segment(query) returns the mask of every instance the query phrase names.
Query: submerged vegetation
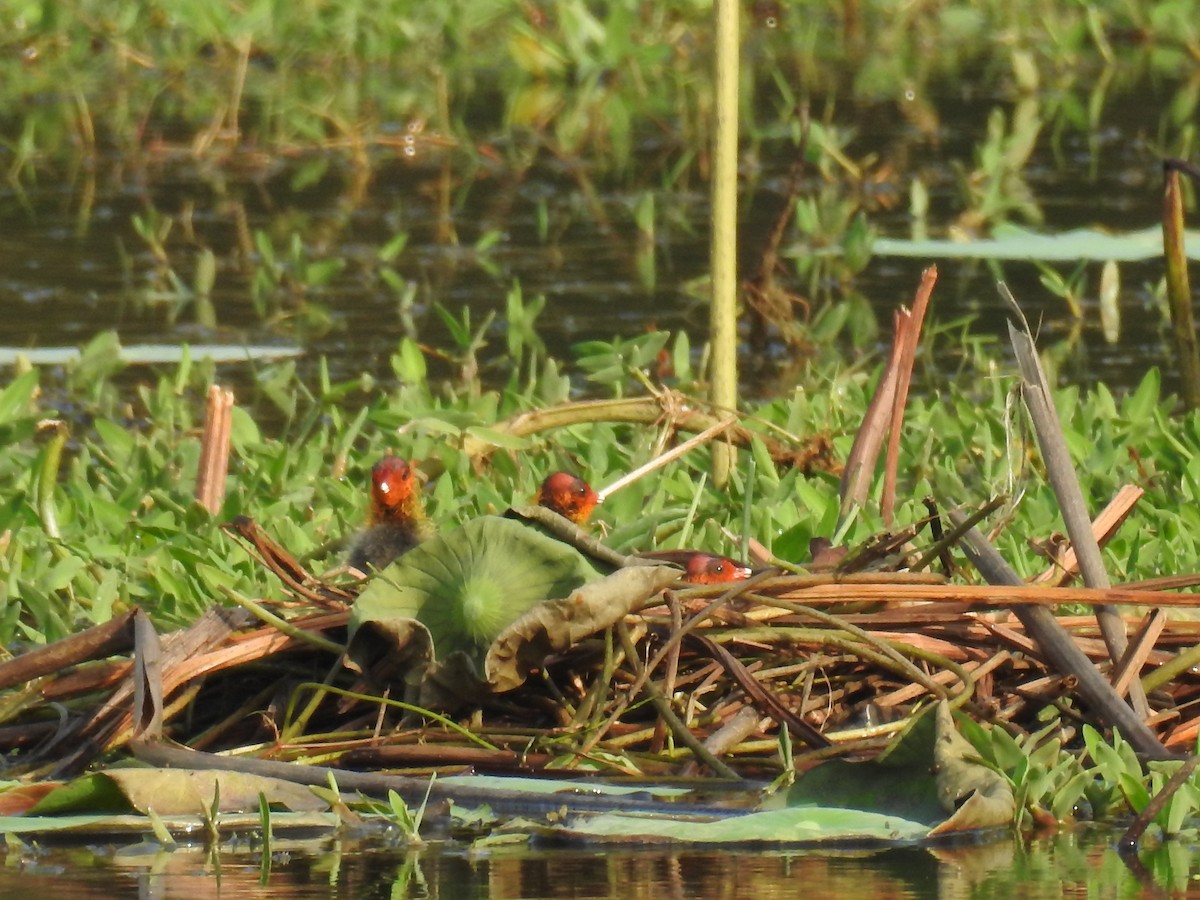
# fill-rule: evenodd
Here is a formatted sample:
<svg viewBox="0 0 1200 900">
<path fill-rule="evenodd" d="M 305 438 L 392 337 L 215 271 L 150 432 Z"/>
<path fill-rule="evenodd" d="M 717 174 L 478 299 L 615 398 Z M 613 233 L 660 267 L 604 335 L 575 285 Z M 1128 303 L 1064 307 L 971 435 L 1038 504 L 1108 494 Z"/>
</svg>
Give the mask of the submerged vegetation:
<svg viewBox="0 0 1200 900">
<path fill-rule="evenodd" d="M 702 190 L 709 170 L 712 38 L 708 4 L 565 1 L 517 6 L 472 0 L 423 8 L 397 3 L 281 6 L 269 0 L 234 7 L 185 4 L 136 15 L 115 3 L 89 0 L 70 18 L 52 4 L 18 4 L 0 59 L 0 164 L 7 176 L 0 212 L 8 222 L 47 221 L 46 237 L 73 231 L 81 264 L 110 272 L 115 253 L 122 274 L 89 280 L 82 299 L 60 297 L 40 269 L 17 273 L 10 290 L 35 302 L 47 291 L 66 309 L 132 332 L 171 329 L 221 338 L 284 336 L 330 352 L 335 377 L 352 377 L 366 352 L 377 377 L 387 377 L 386 356 L 402 334 L 441 348 L 469 329 L 488 373 L 504 346 L 497 315 L 516 275 L 530 299 L 553 292 L 545 337 L 561 358 L 572 339 L 627 335 L 625 297 L 656 308 L 657 326 L 700 334 L 681 284 L 704 291 Z M 972 3 L 896 11 L 890 4 L 830 1 L 796 12 L 768 2 L 745 10 L 743 40 L 740 270 L 746 283 L 742 336 L 755 350 L 745 378 L 766 391 L 795 383 L 794 359 L 821 349 L 870 349 L 879 332 L 874 313 L 893 301 L 869 293 L 872 239 L 988 235 L 1001 223 L 1127 227 L 1131 211 L 1119 185 L 1142 184 L 1148 225 L 1156 203 L 1158 161 L 1194 150 L 1196 3 Z M 1126 316 L 1125 329 L 1152 341 L 1161 273 L 1130 265 L 1119 279 L 1149 316 Z M 1047 216 L 1046 168 L 1081 175 L 1094 190 L 1093 209 Z M 1056 272 L 1069 308 L 1091 319 L 1100 262 L 1089 272 Z M 575 286 L 582 258 L 604 269 L 604 294 Z M 447 298 L 474 282 L 469 321 Z M 1127 131 L 1116 145 L 1104 138 L 1119 117 Z M 1014 261 L 1003 264 L 1010 277 L 1038 272 Z M 1162 108 L 1140 99 L 1149 89 Z"/>
</svg>

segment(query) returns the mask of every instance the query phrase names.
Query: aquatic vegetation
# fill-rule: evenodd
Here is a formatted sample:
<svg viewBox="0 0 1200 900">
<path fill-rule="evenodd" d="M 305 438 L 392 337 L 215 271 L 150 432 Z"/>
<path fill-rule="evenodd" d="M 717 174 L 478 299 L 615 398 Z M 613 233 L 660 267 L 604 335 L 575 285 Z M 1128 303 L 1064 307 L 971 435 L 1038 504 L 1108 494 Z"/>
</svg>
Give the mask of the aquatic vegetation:
<svg viewBox="0 0 1200 900">
<path fill-rule="evenodd" d="M 172 701 L 193 708 L 192 738 L 283 760 L 325 754 L 362 767 L 470 764 L 475 749 L 492 765 L 647 775 L 708 770 L 812 784 L 841 770 L 815 764 L 831 731 L 870 750 L 891 725 L 861 696 L 886 694 L 909 715 L 927 692 L 995 721 L 989 730 L 959 722 L 975 746 L 937 759 L 954 726 L 896 765 L 936 811 L 912 823 L 796 807 L 726 821 L 653 825 L 674 840 L 921 838 L 966 796 L 958 824 L 1056 824 L 1077 815 L 1145 814 L 1167 838 L 1194 835 L 1197 786 L 1176 763 L 1141 763 L 1121 735 L 1074 728 L 1070 686 L 1051 685 L 1063 717 L 1048 721 L 1034 696 L 1002 709 L 993 685 L 1041 665 L 1018 644 L 990 656 L 988 673 L 943 654 L 959 629 L 1008 626 L 962 618 L 897 639 L 763 589 L 742 561 L 775 562 L 793 570 L 835 542 L 843 560 L 927 568 L 941 511 L 997 494 L 996 543 L 1024 576 L 1045 569 L 1060 516 L 1021 427 L 1003 362 L 958 322 L 933 332 L 962 361 L 956 374 L 922 370 L 901 438 L 899 530 L 885 531 L 873 488 L 854 510 L 840 509 L 835 479 L 866 410 L 878 324 L 858 281 L 892 234 L 944 234 L 952 223 L 983 236 L 962 252 L 1030 255 L 1006 225 L 1044 214 L 1035 161 L 1098 166 L 1109 97 L 1195 52 L 1191 5 L 946 4 L 915 19 L 879 4 L 853 4 L 856 15 L 758 16 L 744 36 L 742 190 L 773 226 L 745 246 L 749 349 L 766 369 L 783 346 L 793 367 L 757 400 L 742 395 L 727 484 L 710 483 L 715 448 L 704 443 L 632 490 L 607 496 L 595 513 L 610 553 L 702 546 L 746 578 L 660 594 L 616 589 L 593 569 L 547 587 L 525 524 L 492 518 L 561 467 L 607 484 L 716 417 L 703 401 L 708 351 L 674 319 L 626 331 L 604 319 L 565 361 L 546 353 L 559 297 L 513 278 L 511 229 L 535 232 L 550 270 L 575 234 L 620 281 L 612 290 L 654 303 L 684 261 L 669 237 L 698 229 L 697 184 L 708 176 L 708 9 L 685 4 L 559 2 L 510 10 L 478 3 L 383 11 L 352 4 L 276 17 L 271 3 L 251 3 L 242 16 L 184 6 L 174 18 L 137 19 L 93 0 L 93 20 L 116 24 L 86 46 L 64 24 L 33 8 L 18 23 L 32 77 L 0 94 L 34 85 L 68 103 L 13 104 L 1 127 L 13 197 L 77 163 L 78 233 L 91 229 L 94 191 L 138 189 L 137 213 L 117 210 L 125 299 L 166 321 L 315 340 L 338 327 L 359 333 L 363 374 L 332 371 L 315 353 L 300 361 L 259 358 L 240 372 L 228 493 L 211 514 L 193 500 L 201 397 L 232 369 L 181 350 L 178 366 L 148 370 L 118 358 L 113 337 L 100 338 L 60 370 L 18 370 L 1 394 L 0 640 L 22 650 L 94 624 L 201 625 L 236 604 L 268 624 L 237 633 L 240 646 L 288 648 L 238 685 L 240 709 L 194 700 L 229 687 L 223 675 L 188 680 Z M 1128 393 L 1097 386 L 1057 393 L 1067 447 L 1095 507 L 1129 481 L 1148 489 L 1137 522 L 1105 546 L 1107 570 L 1124 581 L 1194 570 L 1200 428 L 1150 372 Z M 352 653 L 370 674 L 381 658 L 405 665 L 369 690 L 339 667 L 351 584 L 338 568 L 362 513 L 367 467 L 384 452 L 420 460 L 440 538 L 374 577 L 353 613 Z M 923 161 L 939 156 L 956 85 L 989 85 L 959 98 L 980 127 L 955 149 L 962 178 L 952 186 Z M 416 845 L 433 782 L 367 807 Z M 1187 152 L 1197 91 L 1173 82 L 1157 143 Z M 634 824 L 609 814 L 542 826 L 557 837 L 627 841 Z M 670 637 L 710 604 L 723 624 L 702 654 Z M 1133 239 L 1089 232 L 1048 238 L 1071 261 Z M 1046 267 L 1044 285 L 1067 301 L 1091 301 L 1083 264 L 1074 276 Z M 893 117 L 896 139 L 865 147 L 851 124 L 857 114 Z M 7 692 L 6 721 L 31 722 L 37 693 L 58 678 Z M 201 818 L 214 845 L 227 825 L 222 784 L 204 794 Z M 489 281 L 488 303 L 459 302 L 454 279 L 465 270 Z M 273 788 L 259 785 L 257 811 L 269 870 Z M 364 714 L 338 734 L 321 733 L 335 702 Z M 369 313 L 355 320 L 341 298 L 363 288 L 373 294 Z M 155 194 L 171 177 L 208 202 Z M 1188 655 L 1153 674 L 1187 683 Z M 359 652 L 378 630 L 399 638 L 374 655 Z M 479 708 L 461 723 L 435 712 L 456 702 Z M 387 212 L 369 222 L 357 214 L 377 191 Z M 1159 726 L 1177 748 L 1195 739 L 1184 726 Z M 957 783 L 932 787 L 930 755 Z M 293 615 L 292 604 L 327 606 L 314 620 Z M 787 699 L 764 726 L 764 696 Z M 164 843 L 176 825 L 147 814 Z M 335 789 L 324 797 L 340 820 L 345 806 Z M 846 773 L 856 788 L 869 781 L 866 766 Z M 909 185 L 911 223 L 896 205 Z"/>
<path fill-rule="evenodd" d="M 0 131 L 11 220 L 24 224 L 62 215 L 47 231 L 87 239 L 94 255 L 79 267 L 121 265 L 120 285 L 88 275 L 68 313 L 132 330 L 253 334 L 355 349 L 333 364 L 340 380 L 363 358 L 372 378 L 390 377 L 385 363 L 397 336 L 460 350 L 461 305 L 471 306 L 476 349 L 443 362 L 507 378 L 499 348 L 523 340 L 506 291 L 519 275 L 529 308 L 547 304 L 543 331 L 560 358 L 570 342 L 638 332 L 622 311 L 632 297 L 674 333 L 688 328 L 697 349 L 702 328 L 676 285 L 705 283 L 703 186 L 711 171 L 707 139 L 712 113 L 710 9 L 690 3 L 591 5 L 574 0 L 511 9 L 465 0 L 431 9 L 344 3 L 336 13 L 304 7 L 277 17 L 272 2 L 258 0 L 237 17 L 186 3 L 166 17 L 133 17 L 108 0 L 89 0 L 81 17 L 57 17 L 31 4 L 16 16 L 9 53 L 0 55 Z M 956 230 L 985 234 L 1045 212 L 1048 176 L 1069 173 L 1094 186 L 1101 225 L 1125 213 L 1109 206 L 1114 183 L 1133 180 L 1157 153 L 1188 154 L 1197 90 L 1180 76 L 1190 47 L 1192 0 L 1161 4 L 975 4 L 894 16 L 886 3 L 854 3 L 855 15 L 744 15 L 739 191 L 744 339 L 755 364 L 746 385 L 765 392 L 797 383 L 796 365 L 830 347 L 859 356 L 874 347 L 885 290 L 878 290 L 879 246 L 919 223 L 934 238 Z M 44 266 L 19 276 L 13 289 L 32 303 L 45 303 Z M 595 302 L 580 270 L 603 271 L 604 305 Z M 1078 363 L 1087 332 L 1066 350 Z M 912 220 L 899 206 L 913 195 Z M 1060 228 L 1053 199 L 1049 229 Z"/>
</svg>

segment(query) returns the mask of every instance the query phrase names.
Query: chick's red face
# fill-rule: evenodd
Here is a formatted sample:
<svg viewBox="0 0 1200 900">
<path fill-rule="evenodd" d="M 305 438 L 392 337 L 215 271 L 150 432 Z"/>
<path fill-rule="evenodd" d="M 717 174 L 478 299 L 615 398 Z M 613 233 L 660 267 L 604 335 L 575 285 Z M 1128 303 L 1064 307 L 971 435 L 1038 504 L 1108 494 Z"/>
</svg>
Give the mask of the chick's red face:
<svg viewBox="0 0 1200 900">
<path fill-rule="evenodd" d="M 739 565 L 726 557 L 703 554 L 697 554 L 688 560 L 684 577 L 686 581 L 695 584 L 716 584 L 742 580 L 750 576 L 750 568 Z"/>
<path fill-rule="evenodd" d="M 536 500 L 539 504 L 551 509 L 578 524 L 586 523 L 599 498 L 587 482 L 566 472 L 556 472 L 547 477 L 540 488 Z"/>
<path fill-rule="evenodd" d="M 414 481 L 414 472 L 403 458 L 388 456 L 380 460 L 372 469 L 372 495 L 375 502 L 381 507 L 390 509 L 400 505 L 412 492 Z"/>
</svg>

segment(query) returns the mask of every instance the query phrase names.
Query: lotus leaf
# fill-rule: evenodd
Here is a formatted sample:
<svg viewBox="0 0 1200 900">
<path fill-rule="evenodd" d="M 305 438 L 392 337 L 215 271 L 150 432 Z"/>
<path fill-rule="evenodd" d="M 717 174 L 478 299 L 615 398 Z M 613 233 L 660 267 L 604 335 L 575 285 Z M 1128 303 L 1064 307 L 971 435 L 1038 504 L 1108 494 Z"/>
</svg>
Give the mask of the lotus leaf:
<svg viewBox="0 0 1200 900">
<path fill-rule="evenodd" d="M 516 688 L 547 653 L 563 650 L 582 637 L 613 624 L 636 604 L 672 581 L 679 571 L 661 566 L 642 567 L 603 578 L 591 562 L 575 548 L 519 521 L 496 517 L 482 517 L 421 544 L 379 574 L 358 598 L 351 620 L 351 639 L 348 654 L 352 664 L 386 680 L 402 678 L 421 686 L 420 703 L 443 708 L 484 693 Z"/>
<path fill-rule="evenodd" d="M 968 241 L 941 239 L 911 240 L 879 238 L 872 244 L 875 255 L 951 259 L 1007 259 L 1033 261 L 1134 261 L 1161 257 L 1163 252 L 1162 230 L 1156 227 L 1125 233 L 1112 233 L 1091 229 L 1077 229 L 1055 234 L 1043 234 L 1012 225 L 996 227 L 991 238 Z M 1185 237 L 1191 259 L 1200 258 L 1200 232 L 1188 231 Z"/>
<path fill-rule="evenodd" d="M 1009 782 L 988 767 L 973 760 L 978 753 L 957 731 L 947 703 L 943 702 L 917 716 L 885 752 L 873 761 L 860 763 L 832 759 L 802 774 L 787 794 L 788 806 L 841 807 L 900 817 L 932 826 L 929 836 L 1010 825 L 1015 817 L 1015 803 Z"/>
<path fill-rule="evenodd" d="M 543 827 L 542 832 L 558 839 L 581 839 L 592 843 L 643 844 L 651 842 L 745 844 L 813 844 L 853 842 L 908 843 L 925 838 L 928 829 L 922 823 L 860 810 L 833 808 L 787 808 L 734 816 L 713 821 L 697 821 L 684 817 L 653 817 L 617 814 L 605 814 L 592 817 L 580 817 L 565 826 Z"/>
<path fill-rule="evenodd" d="M 537 667 L 548 654 L 565 650 L 582 638 L 615 624 L 638 603 L 661 590 L 679 578 L 679 570 L 669 566 L 633 566 L 615 572 L 599 581 L 582 586 L 564 598 L 534 606 L 498 636 L 487 653 L 485 671 L 488 680 L 497 691 L 509 690 L 523 683 L 529 670 Z"/>
</svg>

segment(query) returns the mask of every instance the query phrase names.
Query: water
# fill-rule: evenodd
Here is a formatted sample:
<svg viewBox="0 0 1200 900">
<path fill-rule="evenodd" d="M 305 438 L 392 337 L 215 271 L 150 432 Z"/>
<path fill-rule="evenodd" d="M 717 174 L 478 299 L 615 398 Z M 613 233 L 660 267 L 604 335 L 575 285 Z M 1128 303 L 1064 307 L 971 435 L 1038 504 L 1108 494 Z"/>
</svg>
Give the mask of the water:
<svg viewBox="0 0 1200 900">
<path fill-rule="evenodd" d="M 984 844 L 927 849 L 905 848 L 874 851 L 690 849 L 648 847 L 632 849 L 518 848 L 473 851 L 461 844 L 433 845 L 417 853 L 370 843 L 315 841 L 278 844 L 268 872 L 264 873 L 258 853 L 224 847 L 216 855 L 194 846 L 166 852 L 153 846 L 44 848 L 34 853 L 9 849 L 0 877 L 0 897 L 88 898 L 136 897 L 163 900 L 217 896 L 224 898 L 444 898 L 448 900 L 566 898 L 670 900 L 703 897 L 754 900 L 802 896 L 809 900 L 838 900 L 849 897 L 964 898 L 1092 896 L 1117 897 L 1167 890 L 1187 892 L 1196 849 L 1181 845 L 1145 853 L 1126 864 L 1111 846 L 1116 834 L 1104 829 L 1079 829 L 1018 842 L 1007 837 Z"/>
<path fill-rule="evenodd" d="M 501 170 L 457 172 L 447 151 L 421 143 L 415 158 L 380 159 L 366 187 L 334 160 L 279 161 L 247 177 L 174 163 L 142 171 L 106 163 L 59 181 L 44 179 L 21 194 L 0 186 L 0 250 L 7 262 L 0 280 L 0 344 L 22 346 L 76 345 L 105 329 L 117 329 L 123 342 L 296 342 L 329 360 L 335 377 L 390 376 L 389 357 L 405 333 L 437 348 L 453 344 L 435 303 L 479 326 L 489 312 L 504 314 L 506 292 L 517 283 L 527 298 L 543 293 L 549 302 L 536 327 L 553 355 L 569 358 L 574 342 L 635 335 L 650 327 L 689 331 L 696 347 L 706 338 L 706 309 L 688 286 L 707 272 L 706 201 L 700 181 L 664 192 L 654 174 L 618 186 L 597 182 L 590 196 L 571 165 L 544 159 L 518 178 Z M 1047 124 L 1025 175 L 1051 232 L 1087 225 L 1124 230 L 1153 226 L 1160 217 L 1161 176 L 1149 137 L 1176 85 L 1149 81 L 1115 86 L 1106 97 L 1101 124 L 1088 130 Z M 878 157 L 876 193 L 893 199 L 872 209 L 868 219 L 880 234 L 904 237 L 912 231 L 906 199 L 913 175 L 930 189 L 929 232 L 941 235 L 964 213 L 962 181 L 971 168 L 991 109 L 1012 110 L 1012 102 L 956 81 L 930 102 L 937 120 L 916 128 L 905 101 L 843 102 L 839 123 L 854 133 L 848 155 Z M 1087 268 L 1082 323 L 1040 285 L 1034 265 L 1007 262 L 1002 273 L 1037 324 L 1044 344 L 1059 344 L 1064 380 L 1134 385 L 1151 364 L 1166 367 L 1168 388 L 1176 384 L 1167 324 L 1149 289 L 1162 277 L 1160 261 L 1123 265 L 1123 323 L 1120 341 L 1110 344 L 1101 335 L 1095 301 L 1099 264 Z M 784 198 L 794 147 L 789 139 L 769 138 L 747 144 L 742 205 L 741 271 L 752 275 Z M 974 333 L 997 338 L 1003 334 L 994 271 L 978 262 L 942 260 L 932 311 L 934 323 L 972 316 Z M 910 301 L 926 261 L 875 257 L 852 284 L 874 307 L 884 340 L 894 306 Z M 200 247 L 214 251 L 218 265 L 211 312 L 172 287 L 170 276 L 132 224 L 136 214 L 162 234 L 168 265 L 185 286 L 191 285 Z M 282 274 L 267 310 L 254 309 L 252 283 L 262 265 L 251 233 L 256 229 L 268 235 Z M 503 324 L 496 320 L 487 332 L 483 375 L 498 379 L 506 370 Z M 340 258 L 345 266 L 327 285 L 313 286 L 303 266 Z M 654 194 L 654 235 L 639 233 L 634 210 Z M 787 359 L 794 353 L 778 341 L 766 348 L 745 349 L 745 359 Z M 962 342 L 952 336 L 931 348 L 950 370 Z M 408 242 L 394 260 L 380 261 L 380 248 L 402 233 Z M 783 283 L 819 307 L 822 298 L 810 297 L 786 265 Z M 757 373 L 747 392 L 771 392 L 771 373 Z M 805 196 L 818 192 L 822 180 L 810 172 L 803 181 Z M 662 150 L 649 145 L 641 150 L 648 173 Z M 328 163 L 310 182 L 296 183 L 310 166 Z M 304 243 L 300 260 L 289 259 L 293 234 Z M 879 347 L 843 348 L 849 356 Z"/>
</svg>

